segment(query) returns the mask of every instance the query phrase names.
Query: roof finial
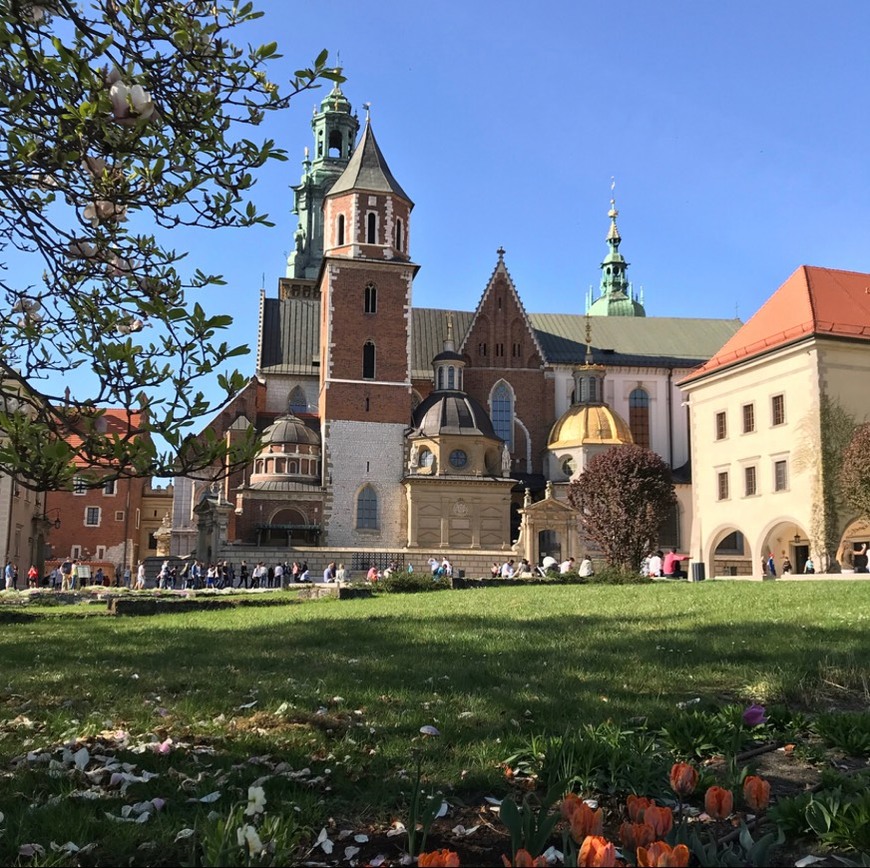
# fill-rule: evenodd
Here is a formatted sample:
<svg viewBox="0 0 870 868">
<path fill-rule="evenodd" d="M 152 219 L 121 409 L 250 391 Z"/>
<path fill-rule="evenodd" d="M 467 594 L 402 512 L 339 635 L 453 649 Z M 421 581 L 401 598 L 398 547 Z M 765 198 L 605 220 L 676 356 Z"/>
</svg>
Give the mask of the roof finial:
<svg viewBox="0 0 870 868">
<path fill-rule="evenodd" d="M 612 175 L 610 189 L 611 187 L 610 209 L 608 215 L 613 221 L 618 216 L 618 212 L 615 205 L 615 177 Z"/>
<path fill-rule="evenodd" d="M 589 366 L 593 364 L 594 359 L 593 358 L 591 344 L 591 315 L 587 312 L 585 316 L 586 322 L 585 328 L 586 338 L 586 344 L 585 365 Z"/>
<path fill-rule="evenodd" d="M 370 120 L 370 112 L 371 102 L 366 102 L 363 104 L 366 114 L 366 123 L 368 124 Z"/>
<path fill-rule="evenodd" d="M 497 250 L 497 254 L 499 258 L 499 261 L 502 262 L 504 258 L 505 252 L 506 252 L 502 245 Z"/>
</svg>

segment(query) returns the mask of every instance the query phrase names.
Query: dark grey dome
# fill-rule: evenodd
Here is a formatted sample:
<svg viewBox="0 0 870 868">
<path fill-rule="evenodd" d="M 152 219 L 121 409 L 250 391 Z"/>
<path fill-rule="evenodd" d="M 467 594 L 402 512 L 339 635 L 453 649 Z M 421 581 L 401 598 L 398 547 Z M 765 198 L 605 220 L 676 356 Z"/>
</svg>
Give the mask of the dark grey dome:
<svg viewBox="0 0 870 868">
<path fill-rule="evenodd" d="M 464 357 L 460 354 L 454 351 L 448 350 L 444 350 L 433 358 L 432 363 L 444 361 L 455 361 L 464 363 Z"/>
<path fill-rule="evenodd" d="M 494 431 L 490 417 L 483 406 L 463 392 L 451 391 L 439 391 L 430 395 L 416 407 L 412 414 L 413 435 L 432 437 L 446 434 L 451 435 L 473 435 L 499 439 Z"/>
<path fill-rule="evenodd" d="M 291 415 L 287 415 L 279 418 L 266 428 L 262 436 L 262 443 L 264 447 L 270 444 L 297 444 L 320 445 L 320 437 L 318 433 L 310 428 L 298 417 Z"/>
</svg>

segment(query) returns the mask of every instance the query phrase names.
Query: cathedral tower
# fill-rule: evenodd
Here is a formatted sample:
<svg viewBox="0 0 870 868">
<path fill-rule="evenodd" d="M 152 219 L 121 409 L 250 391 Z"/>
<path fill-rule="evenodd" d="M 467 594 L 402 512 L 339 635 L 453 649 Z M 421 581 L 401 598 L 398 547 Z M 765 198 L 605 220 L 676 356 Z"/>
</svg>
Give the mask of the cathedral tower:
<svg viewBox="0 0 870 868">
<path fill-rule="evenodd" d="M 324 255 L 320 279 L 321 304 L 319 413 L 323 430 L 325 478 L 332 480 L 331 503 L 327 505 L 328 543 L 335 545 L 377 545 L 379 540 L 395 540 L 402 522 L 404 435 L 411 413 L 410 325 L 412 284 L 417 267 L 409 257 L 409 216 L 414 205 L 390 172 L 367 118 L 363 134 L 346 167 L 325 198 L 323 219 Z"/>
<path fill-rule="evenodd" d="M 294 237 L 294 248 L 288 257 L 286 275 L 289 279 L 313 280 L 317 278 L 324 251 L 323 226 L 323 205 L 325 196 L 347 166 L 352 154 L 360 122 L 356 115 L 351 113 L 351 106 L 337 83 L 315 111 L 311 123 L 314 136 L 314 160 L 306 146 L 303 164 L 303 173 L 299 184 L 293 188 L 295 195 L 293 213 L 298 214 L 298 225 Z"/>
</svg>

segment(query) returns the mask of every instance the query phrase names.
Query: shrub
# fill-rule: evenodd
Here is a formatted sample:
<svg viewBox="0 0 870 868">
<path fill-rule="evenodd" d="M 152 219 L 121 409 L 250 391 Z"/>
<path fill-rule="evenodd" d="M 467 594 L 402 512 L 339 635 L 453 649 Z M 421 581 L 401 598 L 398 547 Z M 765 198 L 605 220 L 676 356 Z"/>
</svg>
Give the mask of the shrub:
<svg viewBox="0 0 870 868">
<path fill-rule="evenodd" d="M 433 579 L 429 572 L 394 572 L 390 576 L 379 579 L 376 585 L 378 590 L 388 593 L 411 593 L 437 591 L 449 589 L 449 585 L 445 580 L 438 581 Z"/>
</svg>

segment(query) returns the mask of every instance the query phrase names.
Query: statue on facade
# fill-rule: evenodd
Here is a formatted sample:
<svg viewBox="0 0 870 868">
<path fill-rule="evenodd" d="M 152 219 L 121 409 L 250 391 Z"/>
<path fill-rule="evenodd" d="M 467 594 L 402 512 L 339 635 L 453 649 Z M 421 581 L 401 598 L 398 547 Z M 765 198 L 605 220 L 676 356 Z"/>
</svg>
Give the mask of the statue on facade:
<svg viewBox="0 0 870 868">
<path fill-rule="evenodd" d="M 507 443 L 503 444 L 502 457 L 502 475 L 506 477 L 510 476 L 511 468 L 511 458 L 509 449 Z"/>
<path fill-rule="evenodd" d="M 416 443 L 411 446 L 409 460 L 409 465 L 411 469 L 418 467 L 419 448 Z"/>
</svg>

